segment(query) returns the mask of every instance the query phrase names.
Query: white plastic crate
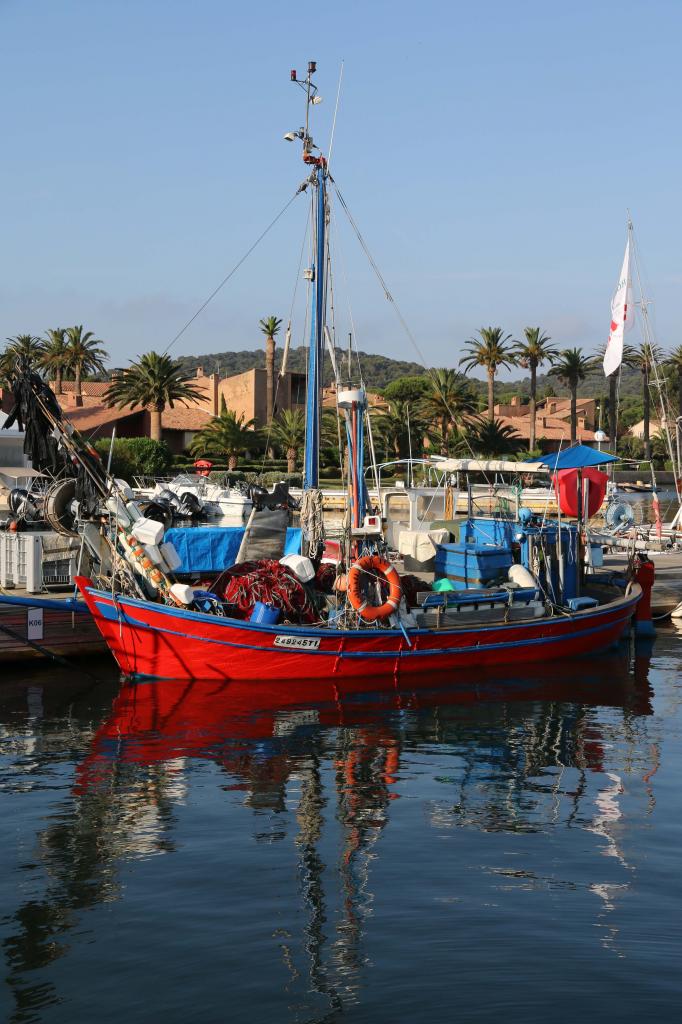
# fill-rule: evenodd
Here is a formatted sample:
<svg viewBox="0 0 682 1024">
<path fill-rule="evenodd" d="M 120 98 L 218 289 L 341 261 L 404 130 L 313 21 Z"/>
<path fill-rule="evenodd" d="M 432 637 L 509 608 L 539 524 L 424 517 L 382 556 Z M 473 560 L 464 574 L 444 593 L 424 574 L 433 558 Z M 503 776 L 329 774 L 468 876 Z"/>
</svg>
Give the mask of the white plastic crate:
<svg viewBox="0 0 682 1024">
<path fill-rule="evenodd" d="M 4 588 L 19 587 L 30 593 L 39 593 L 43 587 L 42 568 L 42 541 L 40 533 L 17 533 L 1 532 L 0 537 L 0 585 Z"/>
</svg>

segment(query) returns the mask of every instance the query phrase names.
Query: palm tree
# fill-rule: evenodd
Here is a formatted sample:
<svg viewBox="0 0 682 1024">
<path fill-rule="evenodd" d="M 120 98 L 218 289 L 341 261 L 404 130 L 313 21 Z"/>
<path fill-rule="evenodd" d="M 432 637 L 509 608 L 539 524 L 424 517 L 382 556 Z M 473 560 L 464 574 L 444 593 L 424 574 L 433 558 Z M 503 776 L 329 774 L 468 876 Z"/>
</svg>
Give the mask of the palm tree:
<svg viewBox="0 0 682 1024">
<path fill-rule="evenodd" d="M 472 411 L 474 407 L 474 399 L 468 382 L 463 375 L 452 369 L 437 369 L 430 372 L 429 388 L 419 404 L 418 408 L 429 422 L 436 422 L 438 427 L 438 441 L 441 455 L 448 455 L 449 437 L 453 430 L 461 429 L 465 414 Z"/>
<path fill-rule="evenodd" d="M 78 325 L 66 329 L 66 334 L 69 340 L 68 344 L 69 352 L 69 369 L 73 370 L 75 383 L 74 392 L 77 397 L 81 397 L 81 379 L 83 375 L 104 372 L 104 360 L 108 355 L 100 340 L 94 337 L 94 333 L 90 331 L 84 332 L 83 325 Z"/>
<path fill-rule="evenodd" d="M 498 327 L 483 327 L 478 330 L 479 337 L 466 340 L 465 347 L 469 349 L 469 354 L 464 356 L 459 363 L 467 369 L 472 369 L 478 366 L 486 367 L 488 382 L 488 417 L 491 423 L 494 419 L 494 386 L 497 370 L 501 367 L 508 367 L 514 364 L 515 358 L 511 347 L 514 343 L 511 335 L 504 335 L 502 328 Z"/>
<path fill-rule="evenodd" d="M 644 460 L 651 460 L 650 422 L 651 416 L 650 383 L 651 372 L 655 363 L 661 360 L 661 353 L 658 347 L 647 342 L 643 342 L 635 351 L 634 364 L 640 371 L 642 376 L 643 424 Z"/>
<path fill-rule="evenodd" d="M 305 415 L 301 409 L 282 410 L 272 425 L 271 438 L 285 453 L 287 461 L 287 470 L 290 475 L 295 472 L 300 450 L 305 442 Z"/>
<path fill-rule="evenodd" d="M 618 369 L 609 376 L 609 409 L 608 413 L 609 419 L 609 439 L 614 451 L 617 443 L 618 423 L 618 384 L 620 375 Z M 625 344 L 623 348 L 622 365 L 628 367 L 634 367 L 636 363 L 636 351 L 632 346 Z M 595 357 L 593 369 L 602 370 L 607 344 L 604 344 Z"/>
<path fill-rule="evenodd" d="M 578 347 L 561 351 L 558 355 L 558 359 L 549 371 L 549 375 L 558 377 L 569 389 L 571 398 L 570 417 L 571 443 L 575 443 L 577 436 L 577 390 L 580 383 L 592 367 L 592 359 L 582 354 L 582 349 Z"/>
<path fill-rule="evenodd" d="M 393 455 L 396 460 L 407 457 L 409 453 L 409 433 L 408 429 L 409 415 L 408 403 L 400 400 L 389 401 L 388 409 L 382 412 L 376 419 L 376 433 L 379 440 L 383 442 L 385 455 Z"/>
<path fill-rule="evenodd" d="M 682 399 L 682 344 L 672 351 L 668 356 L 665 363 L 666 372 L 670 373 L 677 386 L 678 404 L 676 421 L 675 423 L 676 431 L 675 435 L 679 446 L 680 440 L 680 434 L 682 430 Z"/>
<path fill-rule="evenodd" d="M 254 420 L 246 420 L 243 414 L 237 416 L 234 411 L 223 407 L 219 416 L 215 417 L 201 430 L 197 433 L 190 446 L 191 452 L 196 455 L 226 455 L 228 460 L 228 471 L 236 470 L 238 457 L 254 445 L 259 437 L 253 428 Z"/>
<path fill-rule="evenodd" d="M 271 423 L 274 412 L 274 376 L 275 354 L 275 338 L 281 327 L 281 319 L 271 316 L 260 320 L 260 328 L 266 336 L 265 362 L 266 366 L 266 411 L 267 423 Z"/>
<path fill-rule="evenodd" d="M 467 427 L 467 439 L 470 450 L 477 456 L 486 458 L 513 454 L 519 451 L 523 443 L 523 439 L 511 425 L 505 425 L 500 419 L 495 419 L 491 422 L 486 416 L 476 416 L 471 419 Z"/>
<path fill-rule="evenodd" d="M 10 384 L 15 378 L 18 366 L 23 371 L 29 369 L 35 370 L 40 365 L 45 342 L 41 339 L 29 334 L 22 334 L 7 338 L 7 344 L 0 358 L 0 375 Z"/>
<path fill-rule="evenodd" d="M 665 368 L 666 372 L 670 373 L 676 383 L 678 398 L 678 408 L 677 415 L 682 417 L 682 345 L 680 345 L 669 354 L 665 361 Z"/>
<path fill-rule="evenodd" d="M 551 364 L 558 354 L 558 350 L 549 344 L 552 339 L 542 331 L 539 327 L 524 327 L 525 342 L 516 342 L 513 350 L 517 364 L 530 371 L 530 398 L 529 402 L 530 430 L 529 449 L 535 451 L 536 433 L 536 410 L 537 370 L 540 365 L 548 360 Z"/>
<path fill-rule="evenodd" d="M 47 370 L 54 382 L 56 395 L 61 395 L 63 391 L 62 383 L 64 371 L 68 369 L 70 360 L 70 353 L 69 344 L 66 340 L 66 330 L 61 328 L 47 330 L 47 341 L 40 359 L 42 367 Z"/>
<path fill-rule="evenodd" d="M 105 401 L 110 406 L 134 408 L 138 406 L 149 409 L 151 421 L 150 437 L 155 440 L 162 440 L 162 413 L 167 406 L 173 408 L 176 400 L 185 405 L 205 398 L 205 393 L 189 383 L 193 378 L 192 371 L 181 368 L 180 364 L 167 355 L 160 355 L 153 351 L 141 356 L 138 362 L 134 362 L 113 379 L 105 394 Z"/>
</svg>

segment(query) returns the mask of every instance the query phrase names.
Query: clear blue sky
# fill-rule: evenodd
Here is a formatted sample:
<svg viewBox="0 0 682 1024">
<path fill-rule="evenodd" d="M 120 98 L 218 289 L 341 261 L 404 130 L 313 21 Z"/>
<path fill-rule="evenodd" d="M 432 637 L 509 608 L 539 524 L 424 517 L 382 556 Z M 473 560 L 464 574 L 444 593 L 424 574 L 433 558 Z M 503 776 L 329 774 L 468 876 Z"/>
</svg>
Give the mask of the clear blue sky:
<svg viewBox="0 0 682 1024">
<path fill-rule="evenodd" d="M 346 61 L 332 171 L 431 365 L 455 365 L 464 340 L 483 324 L 499 324 L 517 337 L 526 324 L 541 324 L 560 345 L 594 348 L 607 337 L 610 298 L 622 261 L 627 206 L 633 214 L 659 339 L 665 346 L 682 343 L 677 317 L 682 279 L 680 89 L 681 2 L 574 2 L 348 2 L 320 6 L 276 2 L 240 3 L 221 0 L 0 0 L 0 71 L 3 155 L 0 164 L 0 337 L 82 322 L 104 340 L 115 364 L 168 342 L 292 193 L 304 174 L 297 152 L 281 136 L 302 122 L 302 93 L 289 83 L 289 69 L 316 58 L 322 105 L 316 108 L 318 142 L 327 143 L 341 59 Z M 300 198 L 236 276 L 174 348 L 177 355 L 260 345 L 258 319 L 269 314 L 288 316 L 306 212 Z M 342 252 L 360 347 L 394 356 L 416 358 L 358 248 L 342 229 Z"/>
</svg>

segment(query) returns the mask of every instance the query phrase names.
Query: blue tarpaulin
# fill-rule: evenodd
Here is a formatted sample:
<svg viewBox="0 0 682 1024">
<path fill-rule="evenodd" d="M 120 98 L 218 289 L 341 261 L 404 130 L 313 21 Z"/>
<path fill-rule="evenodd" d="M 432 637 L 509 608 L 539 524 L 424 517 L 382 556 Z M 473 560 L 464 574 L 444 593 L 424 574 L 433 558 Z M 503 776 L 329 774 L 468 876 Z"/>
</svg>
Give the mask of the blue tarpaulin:
<svg viewBox="0 0 682 1024">
<path fill-rule="evenodd" d="M 612 462 L 619 461 L 617 457 L 607 452 L 602 452 L 584 445 L 575 445 L 557 453 L 551 453 L 538 459 L 531 460 L 546 465 L 551 472 L 567 469 L 577 469 L 597 466 Z"/>
<path fill-rule="evenodd" d="M 163 541 L 173 544 L 182 562 L 176 571 L 180 573 L 207 572 L 219 572 L 233 565 L 237 556 L 244 533 L 244 527 L 196 527 L 192 528 L 173 528 L 166 531 Z M 301 543 L 301 530 L 296 528 L 288 528 L 286 538 L 284 554 L 300 553 Z"/>
</svg>

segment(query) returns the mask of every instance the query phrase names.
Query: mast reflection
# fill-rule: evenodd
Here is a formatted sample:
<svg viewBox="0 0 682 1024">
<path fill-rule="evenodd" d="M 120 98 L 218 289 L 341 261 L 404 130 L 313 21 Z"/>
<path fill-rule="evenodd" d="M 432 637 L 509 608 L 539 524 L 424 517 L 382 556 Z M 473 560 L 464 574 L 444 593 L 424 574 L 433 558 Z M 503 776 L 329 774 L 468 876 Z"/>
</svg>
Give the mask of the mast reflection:
<svg viewBox="0 0 682 1024">
<path fill-rule="evenodd" d="M 306 983 L 333 1012 L 357 1000 L 361 974 L 369 965 L 362 941 L 373 901 L 372 872 L 380 870 L 376 847 L 390 822 L 392 802 L 399 798 L 407 759 L 432 744 L 443 748 L 461 764 L 443 799 L 430 805 L 429 818 L 432 828 L 525 831 L 553 818 L 594 831 L 618 857 L 624 825 L 618 803 L 621 782 L 605 769 L 605 748 L 615 734 L 635 751 L 655 747 L 646 738 L 646 717 L 652 713 L 647 658 L 639 658 L 632 674 L 624 657 L 614 655 L 585 664 L 578 684 L 575 667 L 551 666 L 551 683 L 538 671 L 521 680 L 478 676 L 419 689 L 376 689 L 374 682 L 357 680 L 340 692 L 334 684 L 290 687 L 284 695 L 278 685 L 142 682 L 122 686 L 108 715 L 93 735 L 82 725 L 80 748 L 87 752 L 77 769 L 71 797 L 54 821 L 38 834 L 39 855 L 49 880 L 44 900 L 24 902 L 13 916 L 14 932 L 4 944 L 19 1007 L 50 1002 L 52 997 L 29 974 L 65 954 L 80 913 L 93 905 L 120 897 L 118 870 L 125 859 L 174 852 L 175 810 L 192 789 L 192 766 L 203 760 L 217 764 L 225 777 L 223 790 L 242 795 L 243 806 L 259 819 L 255 841 L 281 841 L 292 831 L 297 855 L 300 904 L 304 922 L 301 942 L 275 927 L 289 988 Z M 31 720 L 30 762 L 43 766 L 54 753 L 56 740 L 36 727 L 35 714 Z M 639 766 L 653 797 L 654 762 Z M 615 897 L 612 887 L 597 893 L 607 912 Z M 568 768 L 579 781 L 570 791 L 563 782 Z M 589 792 L 588 778 L 599 779 L 597 796 Z M 265 831 L 259 823 L 265 814 L 275 824 Z M 298 945 L 304 950 L 304 963 L 296 962 Z M 80 747 L 72 734 L 68 746 Z"/>
</svg>

